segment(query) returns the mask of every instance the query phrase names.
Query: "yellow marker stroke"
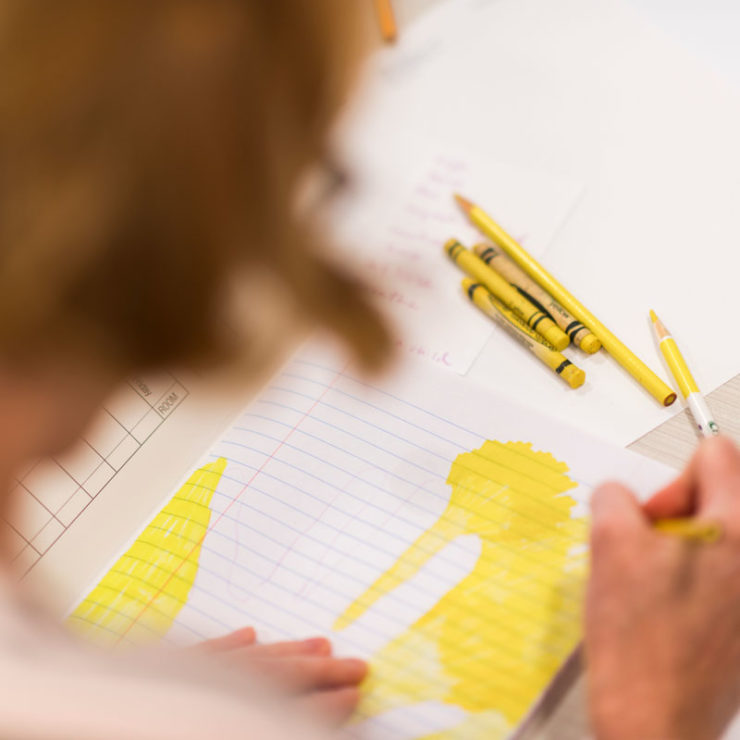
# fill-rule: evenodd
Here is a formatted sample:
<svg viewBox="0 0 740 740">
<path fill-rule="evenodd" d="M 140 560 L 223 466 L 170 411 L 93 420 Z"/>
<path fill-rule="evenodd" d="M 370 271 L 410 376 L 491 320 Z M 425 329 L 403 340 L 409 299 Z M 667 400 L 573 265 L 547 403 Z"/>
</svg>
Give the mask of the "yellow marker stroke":
<svg viewBox="0 0 740 740">
<path fill-rule="evenodd" d="M 335 629 L 348 627 L 383 597 L 414 576 L 432 557 L 460 535 L 478 535 L 482 549 L 473 570 L 409 628 L 382 648 L 372 659 L 360 714 L 373 717 L 392 709 L 432 700 L 456 705 L 469 713 L 465 723 L 433 737 L 503 737 L 521 720 L 575 646 L 580 637 L 580 606 L 586 559 L 580 546 L 585 542 L 585 521 L 571 517 L 575 500 L 563 493 L 577 486 L 566 474 L 567 466 L 546 453 L 533 451 L 528 443 L 486 441 L 480 449 L 458 455 L 446 481 L 453 488 L 449 504 L 439 520 L 407 549 L 394 566 L 379 577 L 337 620 Z"/>
<path fill-rule="evenodd" d="M 152 642 L 167 633 L 180 610 L 186 602 L 197 575 L 202 542 L 208 529 L 211 515 L 210 503 L 228 461 L 221 458 L 195 471 L 187 481 L 69 617 L 69 625 L 85 636 L 103 644 L 116 645 L 125 636 L 127 642 Z"/>
</svg>

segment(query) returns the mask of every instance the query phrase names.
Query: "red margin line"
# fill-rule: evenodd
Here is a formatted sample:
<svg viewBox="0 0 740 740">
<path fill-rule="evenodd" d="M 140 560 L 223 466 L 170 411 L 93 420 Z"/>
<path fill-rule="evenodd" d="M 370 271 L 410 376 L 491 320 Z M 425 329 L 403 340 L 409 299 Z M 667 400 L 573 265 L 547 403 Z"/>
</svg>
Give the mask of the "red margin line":
<svg viewBox="0 0 740 740">
<path fill-rule="evenodd" d="M 287 433 L 286 435 L 264 461 L 260 467 L 244 485 L 239 493 L 219 515 L 202 536 L 182 560 L 182 561 L 157 591 L 143 607 L 123 633 L 119 637 L 113 645 L 117 646 L 121 642 L 165 589 L 196 550 L 201 547 L 206 537 L 218 524 L 234 504 L 238 502 L 250 486 L 263 471 L 267 464 L 271 461 L 297 429 L 321 402 L 327 393 L 333 389 L 337 381 L 343 376 L 348 363 L 336 375 L 313 404 Z"/>
</svg>

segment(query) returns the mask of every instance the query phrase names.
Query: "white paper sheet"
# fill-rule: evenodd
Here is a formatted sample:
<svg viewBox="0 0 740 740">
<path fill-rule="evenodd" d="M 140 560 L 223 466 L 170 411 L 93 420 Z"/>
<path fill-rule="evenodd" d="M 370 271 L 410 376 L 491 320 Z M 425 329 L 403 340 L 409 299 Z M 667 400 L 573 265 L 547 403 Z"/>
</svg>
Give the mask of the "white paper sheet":
<svg viewBox="0 0 740 740">
<path fill-rule="evenodd" d="M 313 347 L 301 352 L 244 411 L 202 460 L 211 473 L 198 472 L 181 488 L 74 612 L 69 624 L 107 644 L 147 642 L 161 634 L 174 643 L 189 643 L 252 624 L 264 640 L 330 635 L 339 654 L 368 656 L 374 670 L 353 736 L 365 738 L 415 738 L 453 727 L 459 737 L 507 737 L 579 640 L 581 591 L 584 578 L 587 502 L 594 485 L 617 475 L 645 496 L 673 476 L 670 469 L 577 432 L 562 423 L 525 410 L 450 373 L 409 359 L 397 376 L 373 383 L 357 377 L 347 363 Z"/>
<path fill-rule="evenodd" d="M 731 340 L 739 262 L 734 244 L 739 241 L 740 163 L 740 100 L 731 86 L 648 24 L 631 7 L 612 0 L 503 0 L 484 2 L 462 1 L 445 5 L 410 32 L 404 48 L 428 50 L 405 58 L 387 51 L 368 73 L 368 89 L 350 118 L 349 149 L 362 148 L 364 160 L 374 160 L 376 172 L 393 170 L 390 162 L 400 143 L 419 131 L 441 143 L 461 142 L 488 158 L 559 175 L 584 184 L 584 197 L 543 255 L 543 263 L 610 328 L 661 376 L 669 378 L 651 334 L 647 311 L 653 307 L 673 331 L 701 387 L 708 392 L 740 371 L 740 346 Z M 575 352 L 572 359 L 587 371 L 587 385 L 574 393 L 496 329 L 469 375 L 528 405 L 538 407 L 624 445 L 659 424 L 681 407 L 664 410 L 608 356 L 587 357 Z M 492 215 L 511 231 L 522 227 L 503 208 L 489 205 Z M 479 192 L 469 192 L 470 198 L 483 200 Z M 531 203 L 533 219 L 539 205 Z"/>
<path fill-rule="evenodd" d="M 740 31 L 740 6 L 733 0 L 628 0 L 631 4 L 660 28 L 668 33 L 694 54 L 702 58 L 721 74 L 731 80 L 736 86 L 740 87 L 740 50 L 737 41 Z"/>
</svg>

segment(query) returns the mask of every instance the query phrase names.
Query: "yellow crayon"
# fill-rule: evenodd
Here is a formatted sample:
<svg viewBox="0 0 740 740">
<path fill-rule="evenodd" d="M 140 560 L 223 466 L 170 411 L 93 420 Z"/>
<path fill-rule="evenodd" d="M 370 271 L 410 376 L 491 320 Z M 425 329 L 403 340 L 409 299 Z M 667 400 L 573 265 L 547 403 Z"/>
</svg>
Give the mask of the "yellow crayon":
<svg viewBox="0 0 740 740">
<path fill-rule="evenodd" d="M 537 284 L 500 249 L 488 243 L 481 243 L 473 247 L 473 252 L 500 274 L 533 304 L 546 312 L 569 337 L 573 343 L 585 352 L 592 354 L 598 351 L 601 347 L 601 343 L 585 325 L 576 319 L 551 296 Z"/>
<path fill-rule="evenodd" d="M 704 521 L 691 518 L 658 519 L 653 525 L 654 529 L 661 533 L 675 536 L 693 542 L 709 544 L 716 542 L 722 538 L 722 527 L 720 523 L 712 521 Z"/>
<path fill-rule="evenodd" d="M 568 384 L 572 388 L 580 387 L 585 382 L 585 372 L 576 366 L 547 341 L 529 327 L 526 322 L 509 309 L 481 284 L 469 278 L 462 280 L 463 289 L 472 302 L 484 313 L 495 321 L 520 343 L 530 350 L 534 355 Z"/>
<path fill-rule="evenodd" d="M 397 29 L 394 11 L 390 0 L 375 0 L 375 4 L 381 31 L 383 38 L 386 42 L 392 42 L 396 40 L 397 34 Z"/>
<path fill-rule="evenodd" d="M 601 322 L 561 284 L 530 255 L 489 216 L 479 207 L 457 194 L 455 197 L 461 207 L 475 225 L 498 245 L 539 285 L 551 295 L 576 318 L 589 328 L 599 340 L 608 353 L 638 382 L 655 398 L 664 406 L 670 406 L 676 399 L 676 393 L 625 345 Z"/>
<path fill-rule="evenodd" d="M 458 241 L 451 238 L 445 245 L 445 250 L 454 262 L 465 272 L 482 284 L 532 329 L 538 332 L 553 345 L 558 351 L 567 347 L 570 341 L 567 335 L 542 311 L 525 298 L 502 277 Z"/>
</svg>

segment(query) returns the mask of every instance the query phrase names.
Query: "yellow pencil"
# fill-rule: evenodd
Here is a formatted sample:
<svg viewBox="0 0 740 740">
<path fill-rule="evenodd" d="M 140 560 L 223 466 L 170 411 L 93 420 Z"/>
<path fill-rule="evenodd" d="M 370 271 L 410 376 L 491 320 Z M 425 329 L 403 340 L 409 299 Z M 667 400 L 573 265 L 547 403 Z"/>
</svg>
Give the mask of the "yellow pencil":
<svg viewBox="0 0 740 740">
<path fill-rule="evenodd" d="M 385 41 L 390 42 L 396 41 L 397 33 L 397 27 L 395 19 L 395 15 L 391 4 L 391 0 L 374 0 L 382 35 Z"/>
<path fill-rule="evenodd" d="M 719 434 L 719 428 L 684 359 L 675 341 L 668 330 L 652 309 L 650 315 L 655 333 L 658 340 L 660 349 L 669 368 L 678 385 L 681 392 L 688 405 L 693 418 L 701 434 L 706 437 L 713 436 Z"/>
<path fill-rule="evenodd" d="M 481 283 L 511 310 L 527 323 L 529 327 L 541 334 L 559 351 L 568 346 L 570 339 L 546 314 L 521 295 L 515 288 L 477 256 L 453 238 L 447 241 L 444 246 L 445 252 L 461 269 Z"/>
<path fill-rule="evenodd" d="M 720 523 L 712 521 L 701 520 L 690 518 L 657 519 L 653 524 L 654 529 L 661 533 L 678 537 L 693 542 L 709 544 L 716 542 L 722 537 L 722 527 Z"/>
<path fill-rule="evenodd" d="M 523 270 L 577 319 L 590 329 L 610 355 L 664 406 L 670 406 L 676 399 L 676 393 L 625 345 L 560 283 L 548 272 L 490 217 L 481 208 L 459 195 L 455 195 L 456 200 L 474 224 L 505 251 Z"/>
</svg>

